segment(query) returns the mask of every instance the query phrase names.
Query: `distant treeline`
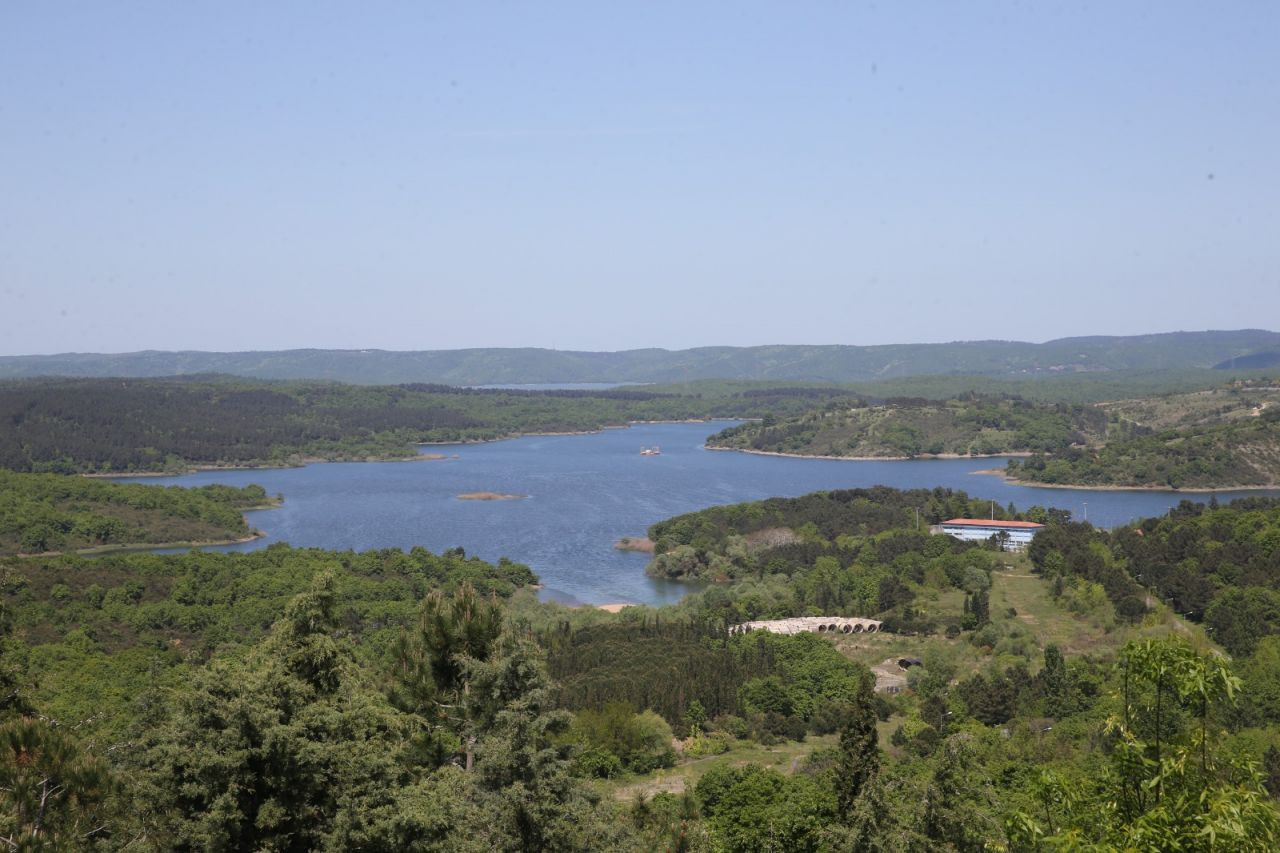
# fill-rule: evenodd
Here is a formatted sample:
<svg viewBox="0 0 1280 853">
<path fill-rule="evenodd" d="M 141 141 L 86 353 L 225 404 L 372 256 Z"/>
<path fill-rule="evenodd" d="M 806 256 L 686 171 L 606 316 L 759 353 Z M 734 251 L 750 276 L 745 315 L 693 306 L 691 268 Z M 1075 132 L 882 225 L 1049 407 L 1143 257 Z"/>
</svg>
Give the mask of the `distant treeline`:
<svg viewBox="0 0 1280 853">
<path fill-rule="evenodd" d="M 416 455 L 415 443 L 497 439 L 521 433 L 593 430 L 637 420 L 671 420 L 750 416 L 803 410 L 808 399 L 784 395 L 758 399 L 735 394 L 707 397 L 635 390 L 549 391 L 450 388 L 446 386 L 357 386 L 326 383 L 266 383 L 203 377 L 197 380 L 49 380 L 0 383 L 0 467 L 21 471 L 72 473 L 182 470 L 193 465 L 238 466 L 291 463 L 309 458 L 330 459 L 399 458 Z"/>
<path fill-rule="evenodd" d="M 238 488 L 215 484 L 192 488 L 128 484 L 51 474 L 21 474 L 0 470 L 0 554 L 74 550 L 125 544 L 153 544 L 233 540 L 248 536 L 251 532 L 241 513 L 248 508 L 267 506 L 271 501 L 259 485 Z"/>
</svg>

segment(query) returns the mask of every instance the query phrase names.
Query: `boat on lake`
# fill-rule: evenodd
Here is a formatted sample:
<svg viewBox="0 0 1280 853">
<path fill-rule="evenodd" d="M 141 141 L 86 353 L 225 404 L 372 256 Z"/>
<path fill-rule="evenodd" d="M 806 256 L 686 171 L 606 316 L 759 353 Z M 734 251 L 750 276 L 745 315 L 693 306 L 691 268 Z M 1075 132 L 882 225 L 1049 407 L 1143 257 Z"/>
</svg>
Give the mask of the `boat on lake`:
<svg viewBox="0 0 1280 853">
<path fill-rule="evenodd" d="M 652 447 L 641 447 L 640 454 L 644 456 L 654 456 L 661 455 L 661 450 L 657 445 Z"/>
</svg>

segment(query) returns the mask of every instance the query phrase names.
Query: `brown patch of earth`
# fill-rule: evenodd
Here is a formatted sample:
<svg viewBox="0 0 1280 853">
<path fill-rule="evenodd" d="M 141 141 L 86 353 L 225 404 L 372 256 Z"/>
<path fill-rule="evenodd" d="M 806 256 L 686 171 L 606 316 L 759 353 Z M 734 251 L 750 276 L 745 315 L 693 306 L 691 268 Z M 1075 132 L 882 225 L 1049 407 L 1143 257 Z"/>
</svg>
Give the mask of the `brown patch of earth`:
<svg viewBox="0 0 1280 853">
<path fill-rule="evenodd" d="M 778 527 L 762 529 L 748 534 L 744 537 L 750 547 L 763 549 L 779 547 L 800 542 L 801 538 L 791 528 Z"/>
<path fill-rule="evenodd" d="M 614 544 L 614 548 L 618 550 L 638 552 L 652 554 L 655 549 L 655 543 L 646 537 L 622 537 Z"/>
</svg>

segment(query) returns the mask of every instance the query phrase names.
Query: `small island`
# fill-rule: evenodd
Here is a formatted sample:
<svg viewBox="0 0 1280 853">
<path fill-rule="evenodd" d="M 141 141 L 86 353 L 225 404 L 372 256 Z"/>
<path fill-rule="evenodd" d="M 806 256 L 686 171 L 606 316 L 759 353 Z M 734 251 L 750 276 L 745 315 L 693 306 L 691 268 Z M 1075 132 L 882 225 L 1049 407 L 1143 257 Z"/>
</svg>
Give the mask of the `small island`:
<svg viewBox="0 0 1280 853">
<path fill-rule="evenodd" d="M 461 500 L 480 501 L 506 501 L 526 499 L 528 495 L 510 494 L 500 493 L 488 491 L 476 491 L 458 495 L 457 499 Z"/>
</svg>

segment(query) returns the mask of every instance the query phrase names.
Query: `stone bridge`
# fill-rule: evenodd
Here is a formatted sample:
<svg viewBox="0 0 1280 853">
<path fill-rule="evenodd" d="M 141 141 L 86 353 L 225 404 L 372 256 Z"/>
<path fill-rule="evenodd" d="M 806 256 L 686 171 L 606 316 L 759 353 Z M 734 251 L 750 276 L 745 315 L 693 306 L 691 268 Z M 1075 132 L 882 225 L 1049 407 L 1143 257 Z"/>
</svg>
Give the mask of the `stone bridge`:
<svg viewBox="0 0 1280 853">
<path fill-rule="evenodd" d="M 730 627 L 730 633 L 735 634 L 758 630 L 781 634 L 816 633 L 849 634 L 878 632 L 882 625 L 881 621 L 854 617 L 816 616 L 812 617 L 799 617 L 776 620 L 752 621 Z"/>
</svg>

